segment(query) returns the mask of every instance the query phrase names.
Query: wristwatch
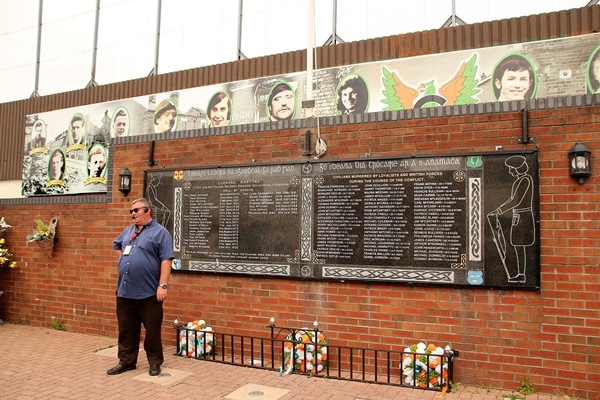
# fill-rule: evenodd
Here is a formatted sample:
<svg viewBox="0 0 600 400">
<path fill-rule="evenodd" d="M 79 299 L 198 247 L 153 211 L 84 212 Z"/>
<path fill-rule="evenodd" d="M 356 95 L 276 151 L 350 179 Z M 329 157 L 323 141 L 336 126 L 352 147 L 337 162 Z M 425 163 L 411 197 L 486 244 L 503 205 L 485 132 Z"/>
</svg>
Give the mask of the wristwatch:
<svg viewBox="0 0 600 400">
<path fill-rule="evenodd" d="M 159 287 L 163 289 L 167 289 L 167 285 L 165 284 L 160 284 Z"/>
</svg>

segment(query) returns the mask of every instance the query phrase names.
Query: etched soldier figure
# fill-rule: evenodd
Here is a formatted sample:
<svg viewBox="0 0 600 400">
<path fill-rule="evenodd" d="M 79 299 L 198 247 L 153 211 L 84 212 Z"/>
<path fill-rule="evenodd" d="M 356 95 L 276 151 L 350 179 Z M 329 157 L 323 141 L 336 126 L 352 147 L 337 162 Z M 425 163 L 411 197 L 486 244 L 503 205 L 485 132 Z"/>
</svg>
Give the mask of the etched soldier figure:
<svg viewBox="0 0 600 400">
<path fill-rule="evenodd" d="M 505 159 L 505 165 L 509 168 L 509 172 L 515 179 L 511 191 L 510 197 L 493 211 L 488 214 L 488 219 L 494 235 L 493 239 L 506 271 L 509 283 L 525 283 L 528 252 L 528 248 L 535 243 L 536 230 L 533 209 L 534 186 L 532 177 L 528 173 L 529 167 L 524 156 L 515 155 Z M 509 241 L 515 254 L 515 264 L 507 262 L 507 241 L 498 217 L 510 211 L 512 215 Z"/>
</svg>

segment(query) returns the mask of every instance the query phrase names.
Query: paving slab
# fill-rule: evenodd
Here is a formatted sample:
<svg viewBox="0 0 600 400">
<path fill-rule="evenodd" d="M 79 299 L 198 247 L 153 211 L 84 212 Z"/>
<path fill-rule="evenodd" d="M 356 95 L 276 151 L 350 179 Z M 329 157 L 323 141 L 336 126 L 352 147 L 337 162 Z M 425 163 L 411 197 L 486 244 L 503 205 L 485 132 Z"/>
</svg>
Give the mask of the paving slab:
<svg viewBox="0 0 600 400">
<path fill-rule="evenodd" d="M 269 400 L 302 400 L 313 399 L 344 400 L 442 400 L 439 392 L 360 382 L 312 377 L 295 374 L 280 376 L 278 372 L 180 357 L 176 355 L 175 343 L 169 344 L 169 338 L 164 338 L 165 361 L 160 375 L 153 377 L 148 374 L 148 364 L 142 347 L 136 369 L 112 377 L 105 373 L 117 363 L 117 338 L 81 334 L 37 327 L 5 323 L 0 325 L 0 400 L 73 399 L 98 400 L 159 398 L 164 399 L 180 399 L 184 398 L 242 400 L 250 399 Z M 498 400 L 512 393 L 475 387 L 462 386 L 458 392 L 445 394 L 442 399 L 453 400 Z M 543 394 L 528 395 L 526 400 L 565 400 L 561 397 Z"/>
</svg>

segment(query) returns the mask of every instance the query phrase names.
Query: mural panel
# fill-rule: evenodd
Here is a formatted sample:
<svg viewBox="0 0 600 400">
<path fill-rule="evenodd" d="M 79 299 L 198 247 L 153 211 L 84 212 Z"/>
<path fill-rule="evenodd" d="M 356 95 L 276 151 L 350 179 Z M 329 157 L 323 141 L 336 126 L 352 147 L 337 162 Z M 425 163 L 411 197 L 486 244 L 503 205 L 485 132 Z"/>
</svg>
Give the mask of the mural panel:
<svg viewBox="0 0 600 400">
<path fill-rule="evenodd" d="M 600 46 L 600 33 L 581 36 L 375 62 L 324 69 L 314 71 L 314 115 L 325 116 L 517 100 L 554 96 L 577 95 L 596 92 L 600 86 L 600 62 L 596 62 Z M 176 131 L 305 118 L 301 103 L 307 96 L 306 73 L 300 72 L 155 94 L 27 116 L 25 123 L 25 152 L 23 174 L 23 195 L 67 194 L 106 191 L 105 171 L 98 173 L 90 164 L 106 162 L 107 148 L 111 138 L 160 133 L 168 135 Z M 51 156 L 56 155 L 58 149 L 64 156 L 60 175 L 50 176 Z"/>
</svg>

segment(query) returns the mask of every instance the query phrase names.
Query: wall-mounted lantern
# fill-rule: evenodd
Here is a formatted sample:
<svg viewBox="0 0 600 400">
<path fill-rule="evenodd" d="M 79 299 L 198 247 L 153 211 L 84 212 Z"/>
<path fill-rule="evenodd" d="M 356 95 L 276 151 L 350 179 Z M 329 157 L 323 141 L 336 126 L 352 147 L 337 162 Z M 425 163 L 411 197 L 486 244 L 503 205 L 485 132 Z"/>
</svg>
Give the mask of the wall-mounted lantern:
<svg viewBox="0 0 600 400">
<path fill-rule="evenodd" d="M 570 150 L 568 154 L 569 156 L 569 160 L 570 176 L 576 179 L 579 184 L 583 184 L 586 178 L 591 177 L 591 170 L 590 157 L 591 153 L 590 149 L 583 144 L 578 141 Z"/>
<path fill-rule="evenodd" d="M 127 167 L 123 168 L 119 174 L 119 188 L 118 190 L 125 196 L 129 195 L 128 194 L 131 190 L 131 178 L 132 176 L 130 171 L 126 168 Z"/>
</svg>

